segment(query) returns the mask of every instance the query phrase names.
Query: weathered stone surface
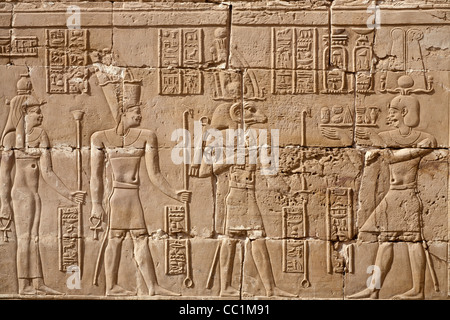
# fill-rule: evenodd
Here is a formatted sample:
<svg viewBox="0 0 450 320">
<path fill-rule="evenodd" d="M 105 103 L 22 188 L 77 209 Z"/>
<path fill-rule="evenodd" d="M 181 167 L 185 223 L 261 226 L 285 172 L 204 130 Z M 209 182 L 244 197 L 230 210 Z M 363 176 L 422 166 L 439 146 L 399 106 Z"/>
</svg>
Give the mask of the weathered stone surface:
<svg viewBox="0 0 450 320">
<path fill-rule="evenodd" d="M 0 299 L 225 299 L 248 300 L 271 299 L 449 299 L 449 91 L 449 4 L 442 0 L 385 1 L 376 5 L 361 1 L 311 1 L 198 1 L 176 2 L 144 1 L 5 2 L 0 4 L 0 262 Z"/>
</svg>

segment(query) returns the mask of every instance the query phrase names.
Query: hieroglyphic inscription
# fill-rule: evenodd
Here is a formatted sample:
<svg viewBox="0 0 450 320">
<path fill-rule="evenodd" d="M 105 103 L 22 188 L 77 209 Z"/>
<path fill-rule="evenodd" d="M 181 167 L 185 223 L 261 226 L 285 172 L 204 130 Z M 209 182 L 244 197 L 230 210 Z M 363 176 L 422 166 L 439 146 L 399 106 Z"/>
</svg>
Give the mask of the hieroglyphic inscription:
<svg viewBox="0 0 450 320">
<path fill-rule="evenodd" d="M 38 57 L 38 38 L 35 36 L 14 36 L 12 37 L 0 37 L 0 56 L 21 57 L 21 56 L 25 57 L 27 56 L 34 57 Z"/>
<path fill-rule="evenodd" d="M 351 247 L 346 247 L 346 253 L 339 252 L 340 242 L 350 241 L 352 239 L 353 231 L 353 202 L 352 197 L 353 193 L 351 188 L 327 188 L 327 211 L 326 218 L 327 240 L 327 254 L 328 260 L 327 265 L 327 269 L 329 273 L 333 272 L 340 273 L 347 271 L 351 272 L 353 269 L 353 252 Z"/>
<path fill-rule="evenodd" d="M 305 273 L 305 265 L 306 255 L 305 257 L 306 242 L 301 240 L 290 240 L 292 239 L 283 241 L 283 253 L 285 257 L 283 264 L 283 271 L 289 273 Z"/>
<path fill-rule="evenodd" d="M 183 28 L 179 29 L 159 29 L 159 36 L 159 94 L 164 95 L 189 95 L 202 93 L 202 76 L 199 70 L 194 69 L 202 63 L 203 59 L 203 38 L 202 29 L 198 28 L 190 29 Z M 176 67 L 176 70 L 171 69 Z"/>
<path fill-rule="evenodd" d="M 299 273 L 303 274 L 303 278 L 300 284 L 305 288 L 309 287 L 310 283 L 308 277 L 308 241 L 304 239 L 306 236 L 306 206 L 307 202 L 305 198 L 301 200 L 302 204 L 301 206 L 291 206 L 282 208 L 283 220 L 283 264 L 282 262 L 283 272 L 290 273 Z"/>
<path fill-rule="evenodd" d="M 356 81 L 355 88 L 356 92 L 361 93 L 374 93 L 373 63 L 373 45 L 369 39 L 368 34 L 372 33 L 372 30 L 360 29 L 352 29 L 359 35 L 356 41 L 355 45 L 353 49 L 353 71 L 356 73 L 355 77 Z"/>
<path fill-rule="evenodd" d="M 47 79 L 47 93 L 57 93 L 74 94 L 87 93 L 89 89 L 88 80 L 89 72 L 87 68 L 88 60 L 88 30 L 82 29 L 70 29 L 66 30 L 60 29 L 46 29 L 46 57 Z"/>
<path fill-rule="evenodd" d="M 377 26 L 377 12 L 366 11 L 367 1 L 317 0 L 218 3 L 213 1 L 190 3 L 110 3 L 80 3 L 81 21 L 76 21 L 77 6 L 66 7 L 30 1 L 0 5 L 0 57 L 4 81 L 0 89 L 0 140 L 0 299 L 41 299 L 43 295 L 58 295 L 62 298 L 127 299 L 180 295 L 194 299 L 302 298 L 329 299 L 367 298 L 448 299 L 448 121 L 448 42 L 445 36 L 450 27 L 445 13 L 450 9 L 445 0 L 410 0 L 406 6 L 391 0 L 373 4 L 382 11 L 382 26 L 369 27 L 371 17 Z M 71 269 L 84 274 L 80 289 L 69 285 Z M 371 287 L 366 280 L 375 278 L 380 273 L 380 289 Z M 71 29 L 66 18 L 70 16 L 80 29 Z M 76 137 L 71 122 L 72 112 L 77 125 Z M 97 79 L 88 78 L 92 71 Z"/>
<path fill-rule="evenodd" d="M 349 65 L 348 41 L 349 37 L 345 32 L 345 29 L 332 29 L 331 40 L 329 35 L 323 35 L 323 41 L 325 45 L 323 51 L 323 65 L 331 64 L 331 70 L 323 70 L 323 93 L 338 94 L 351 92 L 351 83 L 347 73 Z"/>
<path fill-rule="evenodd" d="M 167 239 L 165 243 L 166 268 L 165 270 L 167 275 L 181 275 L 187 273 L 188 263 L 188 246 L 187 239 Z"/>
<path fill-rule="evenodd" d="M 306 236 L 305 212 L 303 206 L 293 206 L 289 207 L 282 207 L 283 219 L 283 233 L 284 237 L 293 238 L 301 238 Z"/>
<path fill-rule="evenodd" d="M 332 140 L 341 140 L 341 131 L 347 132 L 349 136 L 351 136 L 353 125 L 353 113 L 348 105 L 336 105 L 331 107 L 325 106 L 321 108 L 320 113 L 320 122 L 319 126 L 321 134 L 325 137 Z"/>
<path fill-rule="evenodd" d="M 58 224 L 59 232 L 59 269 L 65 272 L 69 266 L 75 265 L 79 266 L 80 260 L 80 243 L 81 239 L 80 234 L 80 222 L 78 208 L 76 207 L 70 207 L 66 208 L 58 208 L 59 226 Z"/>
<path fill-rule="evenodd" d="M 175 206 L 165 206 L 165 222 L 166 230 L 169 235 L 176 235 L 180 233 L 186 232 L 187 228 L 186 213 L 184 206 Z"/>
<path fill-rule="evenodd" d="M 290 238 L 284 241 L 283 246 L 283 272 L 295 272 L 302 273 L 304 272 L 305 256 L 305 245 L 304 241 L 298 239 L 305 237 L 305 230 L 306 226 L 305 221 L 305 212 L 301 206 L 282 207 L 283 221 L 283 238 Z"/>
<path fill-rule="evenodd" d="M 316 70 L 317 66 L 317 30 L 314 28 L 272 28 L 272 93 L 277 94 L 303 94 L 316 92 L 317 76 Z"/>
<path fill-rule="evenodd" d="M 375 106 L 356 106 L 356 113 L 355 118 L 350 106 L 346 105 L 344 106 L 336 105 L 331 107 L 327 106 L 322 107 L 320 111 L 320 122 L 319 126 L 321 134 L 326 138 L 333 140 L 341 140 L 346 132 L 346 138 L 351 139 L 353 132 L 353 127 L 358 128 L 358 132 L 364 130 L 364 128 L 378 128 L 377 120 L 381 111 L 379 107 Z M 359 135 L 360 138 L 366 138 L 361 135 Z"/>
</svg>

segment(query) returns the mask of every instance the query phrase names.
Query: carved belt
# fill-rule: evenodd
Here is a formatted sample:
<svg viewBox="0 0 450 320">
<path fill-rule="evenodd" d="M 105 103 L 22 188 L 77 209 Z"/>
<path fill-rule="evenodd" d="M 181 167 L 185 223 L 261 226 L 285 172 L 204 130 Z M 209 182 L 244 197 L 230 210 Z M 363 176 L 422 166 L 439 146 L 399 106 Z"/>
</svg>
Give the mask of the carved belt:
<svg viewBox="0 0 450 320">
<path fill-rule="evenodd" d="M 21 153 L 16 154 L 15 159 L 18 160 L 29 160 L 33 159 L 35 160 L 40 158 L 40 155 L 38 154 L 32 154 L 23 152 L 19 152 Z"/>
<path fill-rule="evenodd" d="M 411 183 L 400 185 L 390 185 L 390 190 L 401 190 L 416 189 L 417 187 L 416 181 Z"/>
<path fill-rule="evenodd" d="M 230 169 L 231 172 L 235 172 L 239 170 L 252 171 L 256 171 L 256 164 L 241 164 L 243 165 L 235 164 L 237 165 L 233 165 Z"/>
<path fill-rule="evenodd" d="M 241 183 L 234 181 L 230 181 L 229 186 L 230 188 L 243 189 L 255 189 L 255 187 L 254 183 L 248 184 L 250 183 Z"/>
<path fill-rule="evenodd" d="M 140 185 L 128 183 L 123 182 L 113 181 L 113 188 L 120 189 L 138 189 Z"/>
<path fill-rule="evenodd" d="M 243 168 L 236 166 L 230 167 L 229 186 L 230 188 L 245 189 L 255 189 L 255 171 L 250 169 L 253 167 L 247 166 L 242 166 Z"/>
</svg>

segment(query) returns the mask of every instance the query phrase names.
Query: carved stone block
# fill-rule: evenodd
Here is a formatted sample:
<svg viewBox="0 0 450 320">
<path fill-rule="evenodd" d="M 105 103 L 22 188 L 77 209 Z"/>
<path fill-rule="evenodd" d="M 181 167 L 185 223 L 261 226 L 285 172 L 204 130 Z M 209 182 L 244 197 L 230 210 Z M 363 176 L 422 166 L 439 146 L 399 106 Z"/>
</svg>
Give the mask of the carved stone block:
<svg viewBox="0 0 450 320">
<path fill-rule="evenodd" d="M 0 299 L 190 299 L 194 300 L 331 299 L 449 299 L 449 182 L 449 3 L 443 0 L 377 1 L 233 1 L 229 3 L 217 1 L 123 1 L 43 2 L 33 1 L 0 2 L 0 237 Z"/>
</svg>

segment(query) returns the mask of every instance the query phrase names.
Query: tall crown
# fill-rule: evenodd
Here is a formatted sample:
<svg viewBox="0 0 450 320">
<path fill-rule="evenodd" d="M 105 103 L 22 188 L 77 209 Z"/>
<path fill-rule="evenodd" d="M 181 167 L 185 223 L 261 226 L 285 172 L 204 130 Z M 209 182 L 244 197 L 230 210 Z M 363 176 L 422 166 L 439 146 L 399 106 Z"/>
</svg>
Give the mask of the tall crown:
<svg viewBox="0 0 450 320">
<path fill-rule="evenodd" d="M 140 100 L 141 90 L 141 82 L 136 80 L 131 80 L 127 81 L 125 80 L 123 84 L 123 108 L 125 109 L 140 105 L 141 104 Z"/>
<path fill-rule="evenodd" d="M 22 74 L 21 73 L 20 78 L 17 83 L 17 93 L 18 95 L 31 94 L 32 89 L 32 85 L 31 80 L 28 74 Z"/>
</svg>

